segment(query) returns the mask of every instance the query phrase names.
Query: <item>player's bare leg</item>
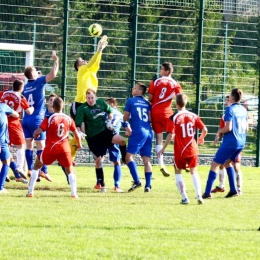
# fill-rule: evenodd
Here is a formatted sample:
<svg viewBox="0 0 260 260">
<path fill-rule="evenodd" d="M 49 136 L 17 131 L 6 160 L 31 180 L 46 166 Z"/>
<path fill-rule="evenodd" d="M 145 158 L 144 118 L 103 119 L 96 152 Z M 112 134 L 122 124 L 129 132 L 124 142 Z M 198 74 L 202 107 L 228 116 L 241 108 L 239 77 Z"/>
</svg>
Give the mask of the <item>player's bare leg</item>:
<svg viewBox="0 0 260 260">
<path fill-rule="evenodd" d="M 161 168 L 160 170 L 161 172 L 164 176 L 165 177 L 169 177 L 170 175 L 170 174 L 165 168 L 163 154 L 161 154 L 160 157 L 156 157 L 158 158 L 158 163 Z M 163 145 L 162 146 L 163 142 L 163 133 L 159 133 L 155 135 L 156 139 L 156 154 L 162 149 Z"/>
</svg>

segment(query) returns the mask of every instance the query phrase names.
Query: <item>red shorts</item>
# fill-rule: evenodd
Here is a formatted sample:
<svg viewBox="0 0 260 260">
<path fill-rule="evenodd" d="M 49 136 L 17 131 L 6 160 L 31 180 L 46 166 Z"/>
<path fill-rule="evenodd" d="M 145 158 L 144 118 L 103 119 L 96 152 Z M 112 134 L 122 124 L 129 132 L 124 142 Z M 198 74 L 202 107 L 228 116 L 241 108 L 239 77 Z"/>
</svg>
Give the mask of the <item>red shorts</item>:
<svg viewBox="0 0 260 260">
<path fill-rule="evenodd" d="M 174 165 L 176 169 L 180 169 L 193 168 L 197 166 L 198 164 L 198 156 L 191 156 L 193 157 L 181 158 L 176 158 L 175 156 L 174 161 Z"/>
<path fill-rule="evenodd" d="M 172 112 L 169 113 L 167 112 L 162 113 L 158 110 L 153 109 L 151 112 L 152 124 L 153 132 L 154 130 L 155 134 L 162 133 L 166 130 L 167 124 L 167 122 L 169 118 L 172 114 Z"/>
<path fill-rule="evenodd" d="M 8 129 L 10 142 L 8 143 L 11 145 L 20 145 L 25 144 L 25 138 L 23 130 L 20 122 L 18 120 L 18 123 L 14 123 L 8 122 Z"/>
<path fill-rule="evenodd" d="M 70 167 L 72 164 L 71 150 L 66 148 L 64 149 L 63 147 L 59 147 L 59 151 L 51 150 L 47 147 L 45 147 L 39 158 L 42 163 L 46 165 L 50 165 L 55 162 L 56 159 L 62 167 Z"/>
</svg>

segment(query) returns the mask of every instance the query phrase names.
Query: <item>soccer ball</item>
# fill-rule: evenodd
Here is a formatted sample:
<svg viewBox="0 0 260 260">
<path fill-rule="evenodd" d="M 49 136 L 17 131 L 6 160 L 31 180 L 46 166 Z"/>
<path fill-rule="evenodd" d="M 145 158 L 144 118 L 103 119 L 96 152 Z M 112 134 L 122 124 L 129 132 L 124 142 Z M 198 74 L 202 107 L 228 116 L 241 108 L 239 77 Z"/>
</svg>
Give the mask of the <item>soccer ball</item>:
<svg viewBox="0 0 260 260">
<path fill-rule="evenodd" d="M 100 25 L 96 23 L 92 24 L 91 24 L 88 29 L 91 36 L 96 37 L 100 36 L 102 33 L 102 29 L 101 25 Z"/>
</svg>

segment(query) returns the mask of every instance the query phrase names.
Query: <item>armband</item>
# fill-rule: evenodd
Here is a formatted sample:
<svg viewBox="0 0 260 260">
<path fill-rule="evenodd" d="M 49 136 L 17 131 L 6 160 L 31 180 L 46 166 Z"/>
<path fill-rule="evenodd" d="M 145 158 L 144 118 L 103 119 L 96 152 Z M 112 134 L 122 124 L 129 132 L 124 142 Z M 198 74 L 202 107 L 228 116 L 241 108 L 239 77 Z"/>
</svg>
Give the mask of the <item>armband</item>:
<svg viewBox="0 0 260 260">
<path fill-rule="evenodd" d="M 126 128 L 127 127 L 129 126 L 129 123 L 127 122 L 122 122 L 122 127 Z"/>
</svg>

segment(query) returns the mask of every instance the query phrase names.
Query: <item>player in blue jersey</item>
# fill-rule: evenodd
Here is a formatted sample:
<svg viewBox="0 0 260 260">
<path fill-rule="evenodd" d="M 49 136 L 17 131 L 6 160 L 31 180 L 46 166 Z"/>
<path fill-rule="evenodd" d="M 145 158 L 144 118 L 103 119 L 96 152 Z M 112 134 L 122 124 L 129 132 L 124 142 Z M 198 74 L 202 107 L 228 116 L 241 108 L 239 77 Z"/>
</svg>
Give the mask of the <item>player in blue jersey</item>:
<svg viewBox="0 0 260 260">
<path fill-rule="evenodd" d="M 230 189 L 229 193 L 225 197 L 227 198 L 239 195 L 238 194 L 237 189 L 235 183 L 236 176 L 235 171 L 232 165 L 232 162 L 235 163 L 237 158 L 243 149 L 245 145 L 246 139 L 246 133 L 248 129 L 248 117 L 246 109 L 239 103 L 242 97 L 243 93 L 240 89 L 234 88 L 236 89 L 232 89 L 229 99 L 230 106 L 226 107 L 225 116 L 224 115 L 225 126 L 219 130 L 217 134 L 224 137 L 221 145 L 215 155 L 212 162 L 210 171 L 208 177 L 205 192 L 203 195 L 203 199 L 211 198 L 211 192 L 213 184 L 217 176 L 217 170 L 220 164 L 224 164 L 226 169 L 229 181 Z"/>
<path fill-rule="evenodd" d="M 126 161 L 134 182 L 132 186 L 127 192 L 131 192 L 138 188 L 142 186 L 138 173 L 136 164 L 134 160 L 134 156 L 140 152 L 144 165 L 145 177 L 146 182 L 144 192 L 150 192 L 151 188 L 152 168 L 150 160 L 152 153 L 152 146 L 153 134 L 151 126 L 151 106 L 149 102 L 142 97 L 145 95 L 147 87 L 142 83 L 138 82 L 134 87 L 132 91 L 133 98 L 129 98 L 126 103 L 124 111 L 124 115 L 123 119 L 125 124 L 129 119 L 130 126 L 122 125 L 126 128 L 126 133 L 129 137 L 126 156 Z"/>
<path fill-rule="evenodd" d="M 28 81 L 24 88 L 23 94 L 26 98 L 30 106 L 34 106 L 34 111 L 32 115 L 25 114 L 22 123 L 23 128 L 26 140 L 26 149 L 25 154 L 28 167 L 28 174 L 29 176 L 32 169 L 33 163 L 33 149 L 34 143 L 33 134 L 35 130 L 39 127 L 44 118 L 45 110 L 45 84 L 55 78 L 57 75 L 59 67 L 59 60 L 57 56 L 55 50 L 52 53 L 52 58 L 54 62 L 53 66 L 50 72 L 45 76 L 39 76 L 34 66 L 30 66 L 25 69 L 24 74 L 27 77 Z M 44 132 L 35 140 L 37 151 L 37 156 L 41 153 L 45 146 L 46 133 Z M 47 166 L 43 166 L 42 170 L 39 174 L 48 181 L 52 181 L 50 177 L 47 172 Z"/>
<path fill-rule="evenodd" d="M 4 188 L 5 183 L 9 168 L 10 160 L 9 140 L 8 127 L 8 123 L 7 116 L 12 116 L 18 119 L 19 115 L 19 114 L 7 105 L 3 103 L 0 103 L 0 157 L 2 164 L 2 165 L 0 173 L 0 194 L 6 193 L 6 191 Z"/>
</svg>

